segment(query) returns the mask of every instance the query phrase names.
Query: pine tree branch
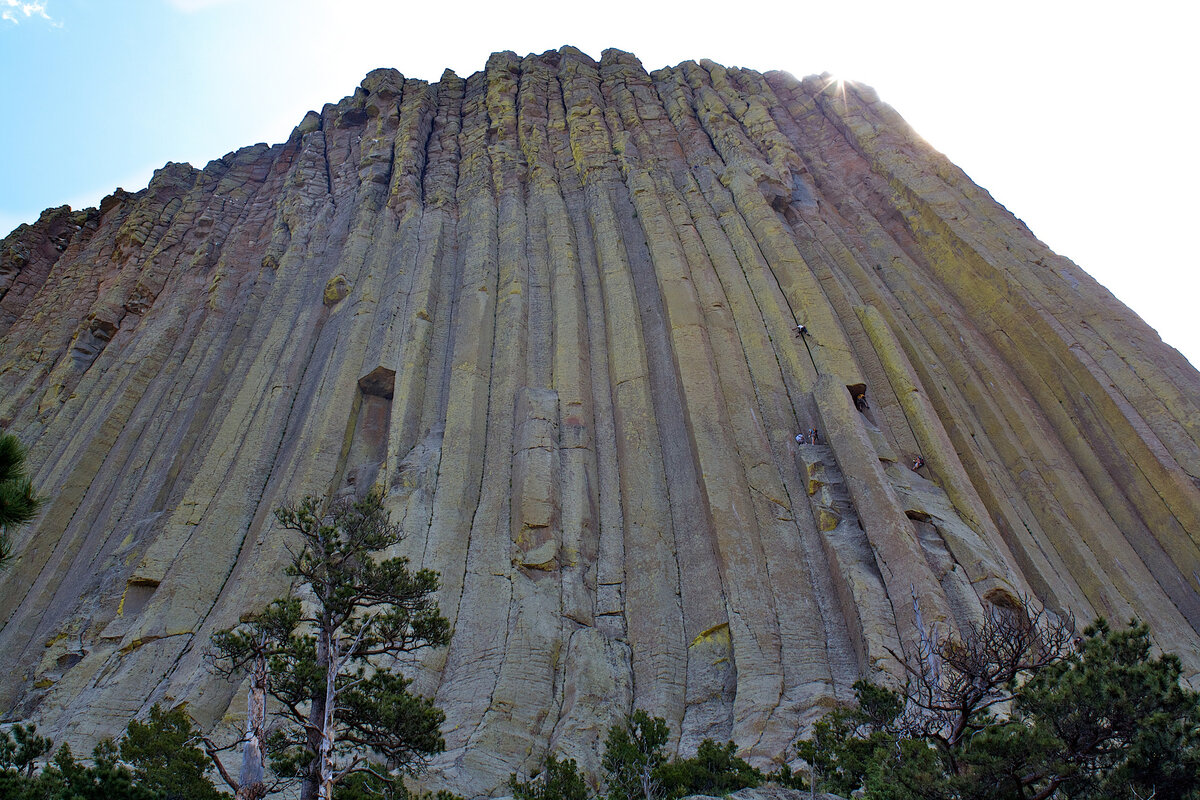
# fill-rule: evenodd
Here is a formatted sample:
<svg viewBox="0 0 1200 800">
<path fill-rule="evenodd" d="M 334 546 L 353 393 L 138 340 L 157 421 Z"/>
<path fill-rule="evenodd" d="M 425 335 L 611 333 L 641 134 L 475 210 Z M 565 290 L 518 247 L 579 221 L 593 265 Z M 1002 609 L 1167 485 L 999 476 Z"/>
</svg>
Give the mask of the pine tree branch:
<svg viewBox="0 0 1200 800">
<path fill-rule="evenodd" d="M 206 736 L 200 736 L 200 740 L 203 744 L 206 753 L 215 766 L 219 774 L 227 785 L 230 787 L 235 794 L 241 789 L 240 784 L 233 779 L 229 773 L 218 755 L 220 751 L 230 749 L 230 747 L 220 748 L 216 747 L 210 738 Z"/>
</svg>

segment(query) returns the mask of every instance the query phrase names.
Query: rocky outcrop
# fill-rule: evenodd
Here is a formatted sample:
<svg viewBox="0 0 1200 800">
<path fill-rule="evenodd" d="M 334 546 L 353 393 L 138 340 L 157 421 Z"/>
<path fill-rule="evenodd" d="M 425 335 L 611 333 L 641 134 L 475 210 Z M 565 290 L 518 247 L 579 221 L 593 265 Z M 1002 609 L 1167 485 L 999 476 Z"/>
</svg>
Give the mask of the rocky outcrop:
<svg viewBox="0 0 1200 800">
<path fill-rule="evenodd" d="M 742 789 L 726 795 L 730 800 L 844 800 L 839 796 L 827 793 L 813 792 L 789 789 L 776 785 L 769 784 L 759 787 Z M 712 796 L 706 795 L 690 795 L 682 800 L 698 800 Z"/>
<path fill-rule="evenodd" d="M 1160 644 L 1200 670 L 1200 375 L 1080 268 L 1053 253 L 862 86 L 692 62 L 648 73 L 632 55 L 608 50 L 599 63 L 570 47 L 540 55 L 493 54 L 484 72 L 427 83 L 378 69 L 349 97 L 306 116 L 285 144 L 250 146 L 205 166 L 166 165 L 141 193 L 113 195 L 96 211 L 51 210 L 0 243 L 0 422 L 29 445 L 36 485 L 51 499 L 38 523 L 15 535 L 15 561 L 0 577 L 0 705 L 79 744 L 112 732 L 154 701 L 183 702 L 207 725 L 239 713 L 236 689 L 208 675 L 202 658 L 210 635 L 284 591 L 288 541 L 270 511 L 307 493 L 327 497 L 379 486 L 407 536 L 400 552 L 441 574 L 440 606 L 456 628 L 452 645 L 406 666 L 446 712 L 446 745 L 428 780 L 469 795 L 489 792 L 553 750 L 594 768 L 605 729 L 635 706 L 668 719 L 678 751 L 690 754 L 703 738 L 735 739 L 746 757 L 769 764 L 861 676 L 887 675 L 924 624 L 962 625 L 988 601 L 1029 594 L 1059 613 L 1150 621 Z"/>
</svg>

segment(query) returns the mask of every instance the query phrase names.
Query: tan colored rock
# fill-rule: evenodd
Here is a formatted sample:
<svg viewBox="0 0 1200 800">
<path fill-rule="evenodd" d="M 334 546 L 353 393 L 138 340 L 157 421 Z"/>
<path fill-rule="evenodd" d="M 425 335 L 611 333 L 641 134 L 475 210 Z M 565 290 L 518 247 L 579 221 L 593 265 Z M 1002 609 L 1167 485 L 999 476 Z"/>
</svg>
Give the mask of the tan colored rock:
<svg viewBox="0 0 1200 800">
<path fill-rule="evenodd" d="M 446 710 L 446 752 L 436 758 L 422 785 L 482 796 L 553 751 L 597 770 L 606 728 L 637 707 L 668 720 L 673 750 L 690 755 L 704 738 L 731 739 L 757 764 L 780 763 L 792 741 L 863 678 L 898 679 L 894 654 L 914 647 L 918 624 L 963 625 L 991 598 L 1027 595 L 1060 613 L 1149 621 L 1162 648 L 1179 653 L 1190 678 L 1200 674 L 1200 375 L 1079 268 L 1047 250 L 1024 226 L 921 140 L 865 86 L 834 99 L 824 82 L 694 61 L 648 73 L 633 55 L 610 49 L 599 61 L 568 47 L 539 55 L 493 54 L 482 73 L 430 83 L 375 69 L 349 97 L 306 115 L 285 144 L 243 148 L 203 167 L 167 164 L 140 193 L 117 192 L 93 210 L 52 209 L 0 241 L 0 424 L 28 443 L 36 486 L 51 499 L 37 523 L 16 532 L 14 563 L 0 575 L 0 705 L 82 750 L 155 702 L 185 702 L 202 724 L 220 727 L 238 715 L 237 688 L 209 675 L 203 657 L 210 636 L 286 590 L 287 539 L 271 510 L 308 493 L 327 498 L 379 489 L 407 537 L 394 551 L 440 573 L 439 604 L 456 629 L 452 644 L 402 666 Z"/>
</svg>

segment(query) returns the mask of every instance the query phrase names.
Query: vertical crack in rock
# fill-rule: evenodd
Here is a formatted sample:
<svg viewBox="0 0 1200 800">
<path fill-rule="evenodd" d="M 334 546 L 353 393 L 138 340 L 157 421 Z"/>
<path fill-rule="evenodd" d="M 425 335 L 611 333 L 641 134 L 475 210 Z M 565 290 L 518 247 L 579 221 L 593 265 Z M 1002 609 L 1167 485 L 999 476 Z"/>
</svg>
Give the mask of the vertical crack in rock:
<svg viewBox="0 0 1200 800">
<path fill-rule="evenodd" d="M 743 755 L 768 767 L 860 678 L 897 679 L 893 654 L 915 646 L 917 616 L 951 629 L 979 616 L 985 603 L 1027 595 L 1058 613 L 1144 619 L 1195 679 L 1200 661 L 1200 374 L 1094 280 L 1046 247 L 864 87 L 693 61 L 648 72 L 633 55 L 610 49 L 598 61 L 571 47 L 540 54 L 495 53 L 480 73 L 430 83 L 375 69 L 350 96 L 305 115 L 285 144 L 244 148 L 200 168 L 168 163 L 141 192 L 118 191 L 92 210 L 50 209 L 0 241 L 0 425 L 26 442 L 35 483 L 50 500 L 37 522 L 15 532 L 13 564 L 0 574 L 0 651 L 9 654 L 0 703 L 84 750 L 156 701 L 183 702 L 204 726 L 223 726 L 236 690 L 204 669 L 204 642 L 286 589 L 287 538 L 271 511 L 308 493 L 326 499 L 379 489 L 406 538 L 392 552 L 441 573 L 439 604 L 456 629 L 451 645 L 398 664 L 446 711 L 446 751 L 435 759 L 424 785 L 483 796 L 554 751 L 596 772 L 606 728 L 637 707 L 668 719 L 673 750 L 688 756 L 704 738 L 735 739 Z"/>
</svg>

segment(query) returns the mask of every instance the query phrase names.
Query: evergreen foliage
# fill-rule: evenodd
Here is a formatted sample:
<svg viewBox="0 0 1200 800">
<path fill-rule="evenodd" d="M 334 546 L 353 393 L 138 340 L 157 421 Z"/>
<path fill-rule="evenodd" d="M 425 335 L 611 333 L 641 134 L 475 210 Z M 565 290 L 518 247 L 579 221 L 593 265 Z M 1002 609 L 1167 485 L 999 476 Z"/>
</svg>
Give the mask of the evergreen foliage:
<svg viewBox="0 0 1200 800">
<path fill-rule="evenodd" d="M 166 711 L 156 704 L 152 707 L 147 722 L 131 721 L 119 746 L 120 758 L 133 767 L 133 776 L 139 786 L 150 791 L 161 800 L 216 800 L 223 797 L 205 775 L 210 760 L 196 744 L 197 734 L 190 719 L 182 708 Z"/>
<path fill-rule="evenodd" d="M 192 744 L 195 734 L 191 722 L 181 710 L 165 712 L 156 704 L 147 723 L 131 722 L 119 746 L 106 738 L 94 748 L 90 764 L 77 760 L 68 745 L 61 745 L 47 764 L 40 761 L 54 746 L 50 739 L 37 735 L 35 726 L 16 724 L 10 731 L 0 731 L 0 798 L 7 800 L 218 800 L 223 797 L 204 775 L 205 756 Z"/>
<path fill-rule="evenodd" d="M 530 780 L 519 781 L 515 775 L 510 775 L 509 786 L 516 800 L 588 800 L 591 794 L 589 788 L 574 759 L 559 761 L 553 753 L 547 756 L 540 773 Z"/>
<path fill-rule="evenodd" d="M 17 437 L 0 431 L 0 566 L 10 557 L 10 546 L 9 534 L 16 528 L 33 520 L 41 506 L 43 500 L 35 494 L 26 470 L 26 452 Z"/>
<path fill-rule="evenodd" d="M 798 753 L 810 766 L 815 788 L 867 800 L 1020 800 L 1131 798 L 1166 800 L 1200 800 L 1200 695 L 1180 686 L 1180 662 L 1171 654 L 1152 659 L 1148 627 L 1135 621 L 1119 632 L 1100 620 L 1085 630 L 1083 640 L 1064 648 L 1044 646 L 1061 641 L 1061 626 L 1050 625 L 1015 649 L 1010 641 L 981 642 L 943 641 L 933 651 L 950 655 L 951 660 L 909 666 L 910 680 L 901 693 L 862 682 L 855 684 L 857 704 L 829 712 L 815 727 L 811 738 L 798 744 Z M 988 672 L 997 662 L 978 667 L 971 681 L 961 681 L 965 663 L 952 658 L 968 650 L 974 653 L 1005 651 L 1020 669 Z M 929 693 L 930 669 L 942 687 L 956 686 L 955 693 Z M 986 686 L 984 674 L 1001 679 Z"/>
<path fill-rule="evenodd" d="M 736 745 L 731 741 L 722 746 L 710 739 L 704 739 L 694 757 L 668 760 L 665 748 L 671 734 L 664 719 L 650 716 L 643 710 L 637 710 L 623 721 L 609 728 L 602 761 L 604 791 L 602 795 L 607 800 L 672 800 L 694 794 L 723 796 L 742 788 L 758 786 L 765 780 L 763 774 L 736 755 Z M 540 773 L 531 779 L 522 781 L 515 775 L 510 776 L 509 786 L 517 800 L 586 800 L 590 795 L 588 784 L 574 760 L 558 761 L 554 755 L 549 755 Z"/>
<path fill-rule="evenodd" d="M 834 709 L 815 724 L 811 738 L 797 743 L 797 754 L 810 765 L 812 786 L 836 794 L 848 795 L 862 785 L 876 762 L 886 758 L 896 741 L 890 726 L 904 708 L 900 694 L 861 680 L 854 684 L 856 704 Z"/>
<path fill-rule="evenodd" d="M 357 773 L 372 773 L 376 782 L 391 783 L 396 772 L 414 772 L 445 746 L 438 729 L 445 716 L 429 699 L 409 693 L 410 680 L 379 666 L 403 653 L 448 643 L 451 632 L 434 599 L 439 577 L 431 570 L 410 571 L 406 558 L 375 559 L 377 554 L 401 541 L 401 530 L 388 522 L 381 495 L 375 492 L 358 501 L 337 500 L 325 515 L 318 500 L 307 496 L 298 506 L 278 508 L 276 516 L 282 526 L 298 534 L 300 547 L 287 571 L 299 584 L 290 596 L 277 599 L 243 625 L 214 635 L 214 666 L 223 673 L 236 678 L 260 665 L 264 692 L 277 701 L 280 724 L 266 745 L 274 769 L 279 776 L 300 780 L 302 799 L 333 797 L 335 784 Z M 367 756 L 384 758 L 386 771 L 379 770 Z M 366 788 L 365 776 L 354 784 Z"/>
<path fill-rule="evenodd" d="M 50 800 L 160 800 L 159 796 L 151 790 L 138 785 L 132 771 L 120 763 L 118 748 L 111 740 L 106 739 L 97 744 L 92 753 L 92 765 L 77 762 L 67 744 L 61 746 L 50 763 L 30 786 L 26 797 Z"/>
<path fill-rule="evenodd" d="M 698 794 L 712 796 L 723 796 L 743 788 L 758 786 L 765 780 L 763 774 L 742 759 L 736 756 L 736 744 L 731 741 L 721 746 L 711 739 L 705 739 L 699 747 L 696 755 L 690 758 L 673 760 L 660 769 L 659 774 L 665 797 L 676 798 Z"/>
<path fill-rule="evenodd" d="M 1059 775 L 1067 797 L 1104 798 L 1128 795 L 1131 789 L 1143 798 L 1153 793 L 1157 800 L 1197 800 L 1200 796 L 1200 695 L 1179 685 L 1183 667 L 1173 653 L 1152 658 L 1149 626 L 1133 621 L 1125 630 L 1112 630 L 1102 618 L 1088 627 L 1074 656 L 1042 670 L 1025 686 L 1016 703 L 1019 719 L 1027 720 L 1051 746 L 1047 782 Z"/>
<path fill-rule="evenodd" d="M 388 781 L 371 772 L 355 772 L 334 786 L 333 800 L 464 800 L 460 796 L 444 790 L 433 792 L 413 792 L 407 788 L 403 781 L 397 780 Z"/>
<path fill-rule="evenodd" d="M 664 719 L 657 717 L 652 718 L 643 710 L 638 709 L 622 724 L 611 726 L 606 739 L 602 764 L 605 774 L 608 800 L 659 800 L 663 797 L 661 782 L 661 768 L 666 762 L 665 746 L 669 738 L 669 730 Z"/>
<path fill-rule="evenodd" d="M 50 752 L 53 745 L 51 739 L 37 735 L 35 725 L 16 724 L 9 730 L 0 730 L 0 798 L 22 798 L 26 796 L 25 792 L 31 783 L 38 765 L 38 760 Z"/>
</svg>

